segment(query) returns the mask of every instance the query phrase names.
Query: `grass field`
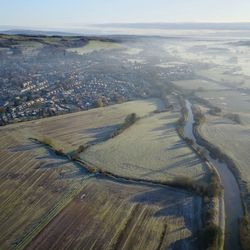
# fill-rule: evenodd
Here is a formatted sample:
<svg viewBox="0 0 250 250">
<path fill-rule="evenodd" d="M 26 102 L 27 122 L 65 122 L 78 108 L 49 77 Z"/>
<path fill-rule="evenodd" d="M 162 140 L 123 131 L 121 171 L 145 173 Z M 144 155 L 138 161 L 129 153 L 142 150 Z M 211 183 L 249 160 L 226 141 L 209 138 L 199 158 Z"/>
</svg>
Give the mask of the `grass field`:
<svg viewBox="0 0 250 250">
<path fill-rule="evenodd" d="M 94 52 L 95 51 L 106 50 L 110 50 L 120 48 L 122 47 L 119 44 L 111 42 L 97 41 L 92 40 L 87 43 L 88 44 L 82 47 L 79 47 L 67 49 L 67 51 L 71 52 L 75 52 L 81 55 Z"/>
<path fill-rule="evenodd" d="M 185 245 L 191 247 L 192 242 L 188 239 L 193 237 L 199 223 L 200 210 L 201 200 L 184 193 L 177 193 L 171 189 L 154 187 L 141 186 L 122 184 L 97 179 L 90 182 L 64 211 L 57 216 L 47 228 L 46 227 L 31 244 L 28 249 L 100 249 L 165 249 L 170 247 L 174 244 L 181 246 Z"/>
<path fill-rule="evenodd" d="M 142 119 L 118 136 L 105 142 L 101 143 L 89 148 L 81 154 L 81 158 L 88 163 L 96 166 L 100 168 L 122 176 L 164 181 L 171 180 L 178 176 L 187 176 L 196 179 L 202 179 L 206 174 L 206 168 L 200 160 L 179 136 L 175 129 L 175 124 L 179 117 L 179 112 L 165 112 L 167 113 L 154 114 Z"/>
</svg>

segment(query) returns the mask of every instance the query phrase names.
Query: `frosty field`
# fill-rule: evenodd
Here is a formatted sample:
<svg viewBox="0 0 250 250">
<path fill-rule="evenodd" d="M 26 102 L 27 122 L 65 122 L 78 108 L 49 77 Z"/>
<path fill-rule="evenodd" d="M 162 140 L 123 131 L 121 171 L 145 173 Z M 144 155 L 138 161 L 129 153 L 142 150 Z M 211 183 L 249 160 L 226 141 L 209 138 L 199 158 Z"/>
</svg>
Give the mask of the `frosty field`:
<svg viewBox="0 0 250 250">
<path fill-rule="evenodd" d="M 144 179 L 159 180 L 164 181 L 171 180 L 178 176 L 187 176 L 196 179 L 202 179 L 206 174 L 206 168 L 203 164 L 190 148 L 185 143 L 179 136 L 175 129 L 175 124 L 179 117 L 179 112 L 166 112 L 168 113 L 153 114 L 145 118 L 140 119 L 138 122 L 118 136 L 105 142 L 101 143 L 89 148 L 81 154 L 81 158 L 85 161 L 98 167 L 116 174 L 129 177 L 135 177 Z"/>
</svg>

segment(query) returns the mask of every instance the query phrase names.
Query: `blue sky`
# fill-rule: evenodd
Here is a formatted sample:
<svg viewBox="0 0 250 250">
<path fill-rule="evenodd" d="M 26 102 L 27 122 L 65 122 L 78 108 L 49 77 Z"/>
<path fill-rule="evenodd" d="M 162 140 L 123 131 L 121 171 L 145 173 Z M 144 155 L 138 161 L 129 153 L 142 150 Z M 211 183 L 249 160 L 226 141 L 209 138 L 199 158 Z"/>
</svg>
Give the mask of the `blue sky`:
<svg viewBox="0 0 250 250">
<path fill-rule="evenodd" d="M 142 22 L 243 22 L 250 22 L 250 0 L 0 0 L 0 25 L 38 26 L 60 27 L 96 23 L 111 23 Z"/>
</svg>

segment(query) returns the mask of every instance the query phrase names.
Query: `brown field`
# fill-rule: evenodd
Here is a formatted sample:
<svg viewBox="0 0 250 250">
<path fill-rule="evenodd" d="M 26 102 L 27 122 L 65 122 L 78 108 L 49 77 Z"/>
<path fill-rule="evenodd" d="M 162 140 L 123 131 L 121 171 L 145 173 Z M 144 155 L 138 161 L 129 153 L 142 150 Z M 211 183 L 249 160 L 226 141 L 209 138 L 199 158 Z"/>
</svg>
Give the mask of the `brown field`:
<svg viewBox="0 0 250 250">
<path fill-rule="evenodd" d="M 63 159 L 60 159 L 48 153 L 46 149 L 40 148 L 36 145 L 27 141 L 24 143 L 18 140 L 18 133 L 13 131 L 5 132 L 1 131 L 0 138 L 1 143 L 0 148 L 0 160 L 1 164 L 0 171 L 0 220 L 0 244 L 1 248 L 8 249 L 16 245 L 19 246 L 24 245 L 38 232 L 47 224 L 54 215 L 61 211 L 72 199 L 81 189 L 85 184 L 84 179 L 87 177 L 73 164 Z"/>
<path fill-rule="evenodd" d="M 81 192 L 36 238 L 30 245 L 28 249 L 132 249 L 165 249 L 176 244 L 180 247 L 186 244 L 190 247 L 192 243 L 189 239 L 193 238 L 199 222 L 201 200 L 184 193 L 179 193 L 173 190 L 165 188 L 141 186 L 122 184 L 97 179 L 90 182 Z"/>
</svg>

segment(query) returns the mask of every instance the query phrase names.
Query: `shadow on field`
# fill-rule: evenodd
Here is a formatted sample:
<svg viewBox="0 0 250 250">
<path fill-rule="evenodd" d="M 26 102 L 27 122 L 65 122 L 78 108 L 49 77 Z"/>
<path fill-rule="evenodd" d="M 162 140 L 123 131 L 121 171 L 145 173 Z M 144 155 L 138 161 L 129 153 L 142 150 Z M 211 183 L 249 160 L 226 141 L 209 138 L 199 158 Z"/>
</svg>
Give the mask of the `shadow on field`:
<svg viewBox="0 0 250 250">
<path fill-rule="evenodd" d="M 160 126 L 151 130 L 151 132 L 159 132 L 161 133 L 156 140 L 161 140 L 172 137 L 176 137 L 177 135 L 177 133 L 173 124 L 171 123 L 172 124 L 168 124 Z"/>
<path fill-rule="evenodd" d="M 36 168 L 36 169 L 45 170 L 57 170 L 58 176 L 56 179 L 73 179 L 85 177 L 88 174 L 86 170 L 76 163 L 73 163 L 67 160 L 61 160 L 53 159 L 52 157 L 52 161 L 46 161 L 42 162 Z"/>
<path fill-rule="evenodd" d="M 196 237 L 192 237 L 193 236 L 183 239 L 178 240 L 170 245 L 168 249 L 175 250 L 182 250 L 189 249 L 196 250 L 200 249 L 199 246 L 198 238 Z"/>
<path fill-rule="evenodd" d="M 53 169 L 63 167 L 68 164 L 70 163 L 70 162 L 66 160 L 67 161 L 59 160 L 60 161 L 55 160 L 53 161 L 45 161 L 41 163 L 38 167 L 35 168 L 38 169 Z"/>
<path fill-rule="evenodd" d="M 36 168 L 36 169 L 45 170 L 53 170 L 51 169 L 57 170 L 55 169 L 61 170 L 58 178 L 61 179 L 70 179 L 81 178 L 85 176 L 86 176 L 87 172 L 85 169 L 78 164 L 67 159 L 64 159 L 58 156 L 51 152 L 47 152 L 47 154 L 43 156 L 39 157 L 36 157 L 36 159 L 42 160 L 41 164 L 37 167 Z"/>
<path fill-rule="evenodd" d="M 185 142 L 181 140 L 176 143 L 172 145 L 168 148 L 167 147 L 166 151 L 171 150 L 179 149 L 185 147 L 186 149 L 187 146 Z"/>
<path fill-rule="evenodd" d="M 141 204 L 158 206 L 159 210 L 153 215 L 156 217 L 176 217 L 183 218 L 185 226 L 168 232 L 168 234 L 175 233 L 184 229 L 184 227 L 192 232 L 192 235 L 196 235 L 200 224 L 199 220 L 200 216 L 200 197 L 190 195 L 186 193 L 179 193 L 175 191 L 168 190 L 167 188 L 158 188 L 153 190 L 144 192 L 137 195 L 132 198 L 131 201 L 137 203 L 141 203 Z M 189 247 L 191 243 L 191 245 L 196 241 L 195 236 L 178 241 L 173 244 L 170 249 L 194 249 Z M 188 248 L 183 247 L 186 244 L 188 244 Z"/>
<path fill-rule="evenodd" d="M 165 120 L 174 119 L 178 119 L 179 116 L 175 115 L 177 114 L 172 113 L 171 114 L 167 114 L 166 116 L 160 118 L 160 120 Z M 174 121 L 173 123 L 170 124 L 174 125 Z"/>
<path fill-rule="evenodd" d="M 194 155 L 192 156 L 191 154 L 191 157 L 186 157 L 183 159 L 175 162 L 175 163 L 168 165 L 169 166 L 162 169 L 160 169 L 160 171 L 169 170 L 173 169 L 177 167 L 186 167 L 184 168 L 192 167 L 198 164 L 202 163 L 202 161 Z"/>
<path fill-rule="evenodd" d="M 110 135 L 114 132 L 119 128 L 119 125 L 117 124 L 115 125 L 110 125 L 101 127 L 93 128 L 89 128 L 84 130 L 79 134 L 87 134 L 91 137 L 96 138 L 88 143 L 90 144 L 95 144 L 102 141 L 109 139 Z"/>
<path fill-rule="evenodd" d="M 19 145 L 11 148 L 9 149 L 13 152 L 18 152 L 31 151 L 35 149 L 33 148 L 42 148 L 46 150 L 43 154 L 42 156 L 38 156 L 34 155 L 34 159 L 38 160 L 40 163 L 33 168 L 36 169 L 43 171 L 48 170 L 59 170 L 58 173 L 58 179 L 65 179 L 80 178 L 86 176 L 87 172 L 85 169 L 78 164 L 71 161 L 67 159 L 57 155 L 46 147 L 42 145 L 35 143 L 31 142 L 23 145 Z"/>
<path fill-rule="evenodd" d="M 148 170 L 148 172 L 142 175 L 140 175 L 141 178 L 145 177 L 149 177 L 151 175 L 160 174 L 158 173 L 162 174 L 165 172 L 167 172 L 172 169 L 179 168 L 187 168 L 195 166 L 198 164 L 202 163 L 200 159 L 195 156 L 191 155 L 191 157 L 184 157 L 184 159 L 179 159 L 183 156 L 180 156 L 176 157 L 180 160 L 174 162 L 173 164 L 169 164 L 169 165 L 156 170 Z"/>
<path fill-rule="evenodd" d="M 27 151 L 34 150 L 36 148 L 41 148 L 42 146 L 36 143 L 30 142 L 29 143 L 18 145 L 8 148 L 11 152 L 18 152 Z"/>
</svg>

